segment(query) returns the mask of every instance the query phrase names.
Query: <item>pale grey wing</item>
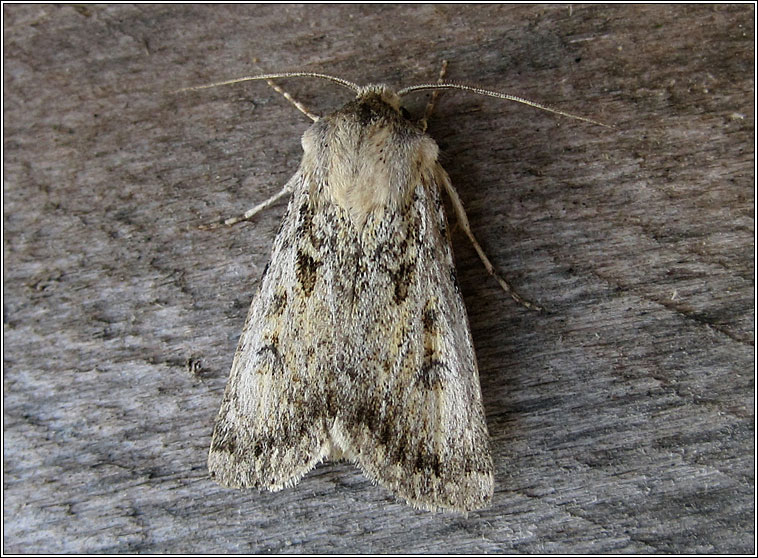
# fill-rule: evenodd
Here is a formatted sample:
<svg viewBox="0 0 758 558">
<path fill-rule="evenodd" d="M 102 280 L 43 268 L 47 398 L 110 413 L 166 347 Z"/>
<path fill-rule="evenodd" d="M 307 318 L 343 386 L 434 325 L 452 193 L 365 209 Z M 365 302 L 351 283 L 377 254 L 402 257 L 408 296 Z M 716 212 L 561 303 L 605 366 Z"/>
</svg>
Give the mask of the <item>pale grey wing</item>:
<svg viewBox="0 0 758 558">
<path fill-rule="evenodd" d="M 326 218 L 314 211 L 307 180 L 300 171 L 293 177 L 294 192 L 273 247 L 272 256 L 246 319 L 215 425 L 208 463 L 211 474 L 222 484 L 233 487 L 252 487 L 276 490 L 294 484 L 331 452 L 325 402 L 324 363 L 317 358 L 316 349 L 321 352 L 332 350 L 333 313 L 329 305 L 334 266 L 325 260 L 333 243 L 333 228 L 323 228 L 319 231 L 313 220 Z"/>
<path fill-rule="evenodd" d="M 440 194 L 440 182 L 449 178 L 439 164 L 432 174 L 424 176 L 401 214 L 367 222 L 363 234 L 364 252 L 355 284 L 356 294 L 351 315 L 343 318 L 357 333 L 345 347 L 339 372 L 342 397 L 332 435 L 343 450 L 370 477 L 417 507 L 428 509 L 445 508 L 464 511 L 485 507 L 493 493 L 493 470 L 477 368 L 466 312 L 456 281 L 454 264 Z"/>
</svg>

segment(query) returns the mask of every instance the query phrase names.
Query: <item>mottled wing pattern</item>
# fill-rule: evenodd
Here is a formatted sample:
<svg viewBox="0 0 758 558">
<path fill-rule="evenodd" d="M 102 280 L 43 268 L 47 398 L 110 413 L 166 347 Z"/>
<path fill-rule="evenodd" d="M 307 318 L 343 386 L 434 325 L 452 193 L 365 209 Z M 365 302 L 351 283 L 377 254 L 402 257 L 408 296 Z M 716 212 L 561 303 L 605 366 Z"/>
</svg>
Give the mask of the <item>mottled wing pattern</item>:
<svg viewBox="0 0 758 558">
<path fill-rule="evenodd" d="M 456 282 L 454 265 L 440 193 L 441 182 L 449 179 L 439 164 L 422 176 L 401 212 L 369 218 L 361 234 L 362 255 L 358 256 L 358 271 L 353 275 L 355 294 L 353 305 L 343 307 L 344 319 L 356 333 L 340 355 L 339 380 L 342 397 L 332 434 L 344 451 L 367 475 L 416 506 L 427 509 L 447 508 L 466 511 L 486 506 L 493 492 L 493 471 L 476 362 L 465 308 Z"/>
<path fill-rule="evenodd" d="M 432 140 L 402 116 L 397 95 L 382 87 L 367 87 L 356 100 L 314 124 L 303 136 L 304 158 L 291 184 L 294 193 L 273 248 L 272 257 L 245 324 L 214 431 L 208 469 L 226 486 L 278 489 L 293 484 L 325 457 L 343 455 L 358 464 L 368 476 L 419 508 L 468 511 L 486 506 L 493 492 L 492 465 L 474 352 L 464 305 L 455 280 L 455 270 L 440 193 L 449 178 L 436 160 L 438 149 Z"/>
<path fill-rule="evenodd" d="M 329 418 L 333 413 L 327 402 L 325 383 L 313 380 L 331 373 L 330 365 L 320 357 L 335 350 L 332 332 L 335 318 L 329 295 L 334 282 L 334 266 L 323 266 L 325 255 L 334 246 L 333 229 L 312 221 L 326 217 L 314 213 L 307 181 L 299 170 L 292 180 L 294 191 L 272 250 L 272 255 L 248 314 L 235 356 L 214 430 L 208 462 L 211 474 L 224 485 L 234 487 L 253 487 L 277 490 L 295 483 L 330 453 Z"/>
</svg>

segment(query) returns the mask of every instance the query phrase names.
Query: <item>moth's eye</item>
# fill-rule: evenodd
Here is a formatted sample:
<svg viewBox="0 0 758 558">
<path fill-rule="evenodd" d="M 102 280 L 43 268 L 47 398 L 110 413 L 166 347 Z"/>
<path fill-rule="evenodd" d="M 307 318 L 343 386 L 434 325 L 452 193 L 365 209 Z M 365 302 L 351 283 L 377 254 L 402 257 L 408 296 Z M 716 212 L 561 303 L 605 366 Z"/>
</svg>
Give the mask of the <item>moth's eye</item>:
<svg viewBox="0 0 758 558">
<path fill-rule="evenodd" d="M 403 117 L 407 119 L 410 119 L 410 113 L 404 108 L 406 107 L 400 107 L 400 110 Z"/>
</svg>

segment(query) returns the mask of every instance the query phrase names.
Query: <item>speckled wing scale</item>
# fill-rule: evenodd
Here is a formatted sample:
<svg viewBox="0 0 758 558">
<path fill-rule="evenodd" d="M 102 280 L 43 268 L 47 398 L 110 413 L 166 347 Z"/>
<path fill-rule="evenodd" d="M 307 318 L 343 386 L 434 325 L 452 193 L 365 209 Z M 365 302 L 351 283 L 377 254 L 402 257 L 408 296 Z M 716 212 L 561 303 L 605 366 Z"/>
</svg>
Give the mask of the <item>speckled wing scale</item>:
<svg viewBox="0 0 758 558">
<path fill-rule="evenodd" d="M 209 460 L 210 473 L 223 485 L 274 490 L 293 485 L 323 459 L 343 457 L 353 461 L 370 478 L 418 508 L 468 511 L 487 506 L 493 491 L 493 470 L 477 369 L 465 308 L 456 282 L 453 257 L 440 196 L 449 179 L 437 160 L 438 147 L 419 127 L 401 114 L 398 95 L 384 86 L 361 87 L 356 99 L 336 112 L 316 121 L 303 136 L 304 155 L 300 167 L 287 186 L 293 193 L 268 266 L 246 320 L 214 431 Z"/>
</svg>

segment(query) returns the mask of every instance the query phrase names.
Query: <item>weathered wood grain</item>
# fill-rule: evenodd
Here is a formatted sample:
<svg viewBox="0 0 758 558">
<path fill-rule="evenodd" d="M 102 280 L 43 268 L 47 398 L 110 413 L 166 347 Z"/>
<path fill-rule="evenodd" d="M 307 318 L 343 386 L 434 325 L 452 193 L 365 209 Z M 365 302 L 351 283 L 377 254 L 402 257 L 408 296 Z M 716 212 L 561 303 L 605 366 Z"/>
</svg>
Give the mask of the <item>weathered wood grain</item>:
<svg viewBox="0 0 758 558">
<path fill-rule="evenodd" d="M 66 6 L 5 4 L 4 9 L 4 552 L 623 552 L 754 553 L 754 7 L 750 5 L 616 5 L 606 6 L 452 5 Z M 284 206 L 270 210 L 253 224 L 207 233 L 195 225 L 245 210 L 279 189 L 299 164 L 299 137 L 309 122 L 263 83 L 182 94 L 170 90 L 258 71 L 300 69 L 328 72 L 361 83 L 382 81 L 399 87 L 435 78 L 442 58 L 450 60 L 449 78 L 501 89 L 614 124 L 609 130 L 475 95 L 445 93 L 430 127 L 482 244 L 499 269 L 527 296 L 550 309 L 540 314 L 518 306 L 488 277 L 462 233 L 455 236 L 455 249 L 477 351 L 497 473 L 493 507 L 464 517 L 416 512 L 366 480 L 349 464 L 323 464 L 296 487 L 275 494 L 224 490 L 207 477 L 205 463 L 212 425 L 246 311 L 264 266 Z M 328 82 L 286 81 L 287 88 L 317 112 L 324 113 L 350 98 Z M 410 103 L 418 111 L 426 101 L 421 94 Z"/>
</svg>

